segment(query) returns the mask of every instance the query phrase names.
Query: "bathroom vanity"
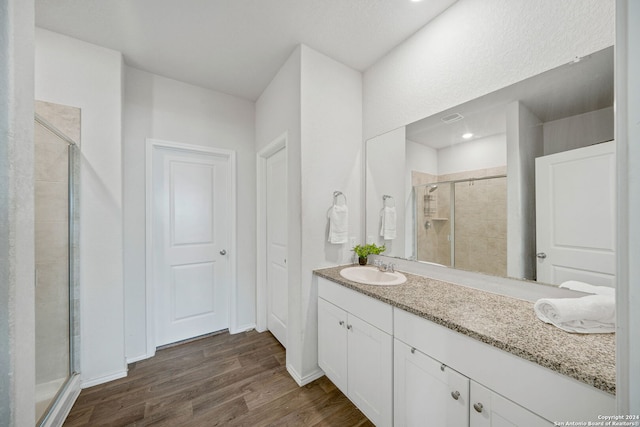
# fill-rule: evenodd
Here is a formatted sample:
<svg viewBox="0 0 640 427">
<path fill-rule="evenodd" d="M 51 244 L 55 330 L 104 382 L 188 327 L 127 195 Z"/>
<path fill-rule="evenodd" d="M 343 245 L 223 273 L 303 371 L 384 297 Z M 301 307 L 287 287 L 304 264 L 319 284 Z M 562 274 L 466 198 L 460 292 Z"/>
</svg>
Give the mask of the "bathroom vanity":
<svg viewBox="0 0 640 427">
<path fill-rule="evenodd" d="M 444 425 L 469 426 L 514 425 L 521 426 L 552 426 L 556 422 L 579 421 L 598 421 L 598 415 L 615 415 L 615 334 L 578 335 L 566 333 L 537 319 L 533 310 L 533 303 L 407 273 L 407 283 L 395 286 L 366 285 L 344 279 L 339 273 L 344 266 L 314 271 L 318 278 L 318 362 L 328 377 L 375 425 L 382 426 Z"/>
</svg>

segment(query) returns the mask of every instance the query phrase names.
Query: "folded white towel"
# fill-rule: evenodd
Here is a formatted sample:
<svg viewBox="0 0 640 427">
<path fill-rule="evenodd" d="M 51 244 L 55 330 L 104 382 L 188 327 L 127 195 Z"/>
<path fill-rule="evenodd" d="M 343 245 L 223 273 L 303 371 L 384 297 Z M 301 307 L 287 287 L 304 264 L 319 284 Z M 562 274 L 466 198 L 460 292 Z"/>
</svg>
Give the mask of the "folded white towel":
<svg viewBox="0 0 640 427">
<path fill-rule="evenodd" d="M 397 220 L 396 209 L 394 206 L 387 206 L 382 209 L 381 216 L 382 218 L 381 223 L 380 236 L 382 236 L 384 240 L 391 240 L 397 238 L 396 225 Z"/>
<path fill-rule="evenodd" d="M 346 205 L 333 205 L 328 214 L 329 222 L 329 233 L 328 242 L 334 244 L 343 244 L 348 242 L 348 209 Z"/>
<path fill-rule="evenodd" d="M 615 296 L 615 288 L 603 286 L 597 286 L 593 285 L 583 282 L 572 280 L 561 283 L 559 287 L 591 294 Z"/>
<path fill-rule="evenodd" d="M 616 315 L 615 298 L 610 295 L 591 295 L 579 298 L 539 299 L 534 305 L 534 310 L 539 319 L 545 322 L 553 325 L 565 331 L 579 333 L 608 333 L 615 332 L 615 319 Z"/>
</svg>

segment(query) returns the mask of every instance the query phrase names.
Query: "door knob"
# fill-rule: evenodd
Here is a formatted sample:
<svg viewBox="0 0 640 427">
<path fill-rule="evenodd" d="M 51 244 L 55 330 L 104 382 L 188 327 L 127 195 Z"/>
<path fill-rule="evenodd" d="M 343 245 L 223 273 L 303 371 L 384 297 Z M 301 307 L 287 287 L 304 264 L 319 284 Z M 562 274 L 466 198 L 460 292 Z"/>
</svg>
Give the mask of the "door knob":
<svg viewBox="0 0 640 427">
<path fill-rule="evenodd" d="M 483 411 L 483 407 L 482 403 L 478 403 L 480 402 L 473 404 L 474 409 L 479 413 L 481 413 Z"/>
<path fill-rule="evenodd" d="M 460 392 L 458 391 L 455 391 L 451 392 L 451 395 L 454 400 L 458 400 L 460 396 Z"/>
<path fill-rule="evenodd" d="M 222 255 L 226 255 L 226 253 L 227 253 L 225 249 L 223 249 L 219 252 L 221 256 Z"/>
<path fill-rule="evenodd" d="M 536 254 L 537 258 L 541 259 L 545 259 L 547 257 L 546 253 L 542 252 L 540 252 Z"/>
</svg>

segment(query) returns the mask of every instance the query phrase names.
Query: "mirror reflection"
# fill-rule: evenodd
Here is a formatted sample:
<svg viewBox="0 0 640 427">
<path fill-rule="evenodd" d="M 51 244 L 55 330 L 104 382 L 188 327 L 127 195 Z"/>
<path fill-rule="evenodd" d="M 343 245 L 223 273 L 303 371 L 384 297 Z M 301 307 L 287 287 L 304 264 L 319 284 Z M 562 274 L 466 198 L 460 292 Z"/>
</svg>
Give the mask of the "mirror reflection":
<svg viewBox="0 0 640 427">
<path fill-rule="evenodd" d="M 613 101 L 613 51 L 611 47 L 508 87 L 371 139 L 366 143 L 366 241 L 387 245 L 386 255 L 495 275 L 558 283 L 567 280 L 584 280 L 594 284 L 615 286 L 615 163 L 613 138 L 614 124 Z"/>
</svg>

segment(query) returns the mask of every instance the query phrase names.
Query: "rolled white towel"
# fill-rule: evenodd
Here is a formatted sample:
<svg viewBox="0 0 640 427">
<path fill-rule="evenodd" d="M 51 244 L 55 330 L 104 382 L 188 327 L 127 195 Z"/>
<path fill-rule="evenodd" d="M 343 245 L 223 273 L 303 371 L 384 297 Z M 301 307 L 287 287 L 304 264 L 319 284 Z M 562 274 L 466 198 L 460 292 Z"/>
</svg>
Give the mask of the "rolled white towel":
<svg viewBox="0 0 640 427">
<path fill-rule="evenodd" d="M 603 286 L 597 286 L 593 285 L 583 282 L 572 280 L 561 283 L 559 287 L 591 294 L 615 296 L 615 288 Z"/>
<path fill-rule="evenodd" d="M 541 299 L 534 304 L 534 310 L 539 319 L 545 322 L 553 325 L 565 331 L 579 333 L 608 333 L 615 332 L 615 319 L 616 315 L 615 306 L 615 297 L 608 295 L 591 295 L 579 298 Z"/>
<path fill-rule="evenodd" d="M 396 226 L 397 220 L 396 208 L 393 206 L 387 206 L 383 208 L 381 215 L 382 216 L 381 225 L 380 236 L 385 240 L 391 240 L 396 238 L 397 236 Z"/>
<path fill-rule="evenodd" d="M 346 205 L 333 205 L 328 214 L 329 222 L 329 233 L 328 242 L 334 244 L 343 244 L 348 242 L 348 209 Z"/>
</svg>

